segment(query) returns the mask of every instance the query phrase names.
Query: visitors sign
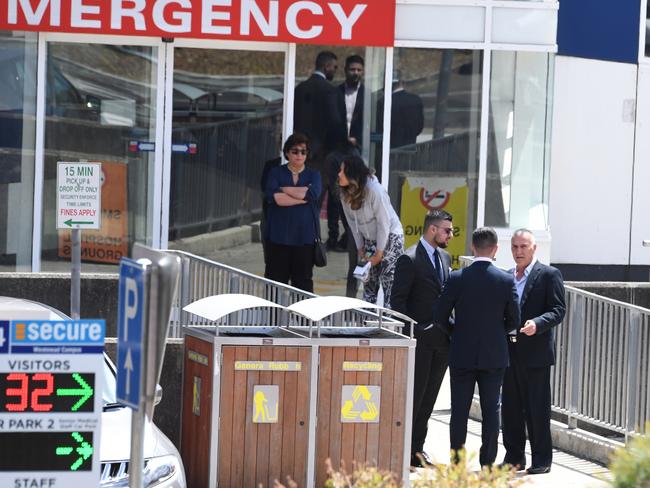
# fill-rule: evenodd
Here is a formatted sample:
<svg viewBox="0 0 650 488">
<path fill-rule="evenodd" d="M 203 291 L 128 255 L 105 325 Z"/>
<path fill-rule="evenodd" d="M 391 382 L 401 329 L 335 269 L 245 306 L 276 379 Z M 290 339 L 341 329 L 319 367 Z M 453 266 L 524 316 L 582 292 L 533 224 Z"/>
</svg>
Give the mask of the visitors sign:
<svg viewBox="0 0 650 488">
<path fill-rule="evenodd" d="M 101 163 L 73 162 L 59 162 L 57 169 L 57 229 L 99 229 L 101 225 Z"/>
<path fill-rule="evenodd" d="M 100 475 L 99 450 L 103 404 L 102 393 L 105 366 L 103 357 L 105 326 L 104 320 L 82 320 L 60 321 L 24 320 L 20 321 L 0 321 L 0 487 L 41 487 L 68 488 L 72 486 L 97 486 Z"/>
</svg>

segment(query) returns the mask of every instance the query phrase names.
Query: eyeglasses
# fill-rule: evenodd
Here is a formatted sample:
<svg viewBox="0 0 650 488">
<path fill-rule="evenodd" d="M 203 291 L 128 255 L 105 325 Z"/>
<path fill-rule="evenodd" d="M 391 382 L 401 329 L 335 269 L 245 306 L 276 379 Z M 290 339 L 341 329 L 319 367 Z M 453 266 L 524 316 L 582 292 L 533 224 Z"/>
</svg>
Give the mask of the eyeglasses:
<svg viewBox="0 0 650 488">
<path fill-rule="evenodd" d="M 453 228 L 446 228 L 438 227 L 438 229 L 443 231 L 444 233 L 448 235 L 452 234 L 453 230 Z"/>
<path fill-rule="evenodd" d="M 306 155 L 308 154 L 308 150 L 306 149 L 293 149 L 289 151 L 289 152 L 294 155 Z"/>
</svg>

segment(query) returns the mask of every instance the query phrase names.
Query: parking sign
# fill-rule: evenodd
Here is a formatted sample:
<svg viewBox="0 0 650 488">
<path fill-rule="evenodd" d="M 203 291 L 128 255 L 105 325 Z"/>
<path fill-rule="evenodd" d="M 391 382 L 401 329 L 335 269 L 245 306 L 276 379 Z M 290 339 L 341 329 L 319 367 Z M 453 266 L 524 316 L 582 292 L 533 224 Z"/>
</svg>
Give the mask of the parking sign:
<svg viewBox="0 0 650 488">
<path fill-rule="evenodd" d="M 144 313 L 146 307 L 144 289 L 144 282 L 145 268 L 135 261 L 126 258 L 122 258 L 120 266 L 118 317 L 117 379 L 117 400 L 139 411 L 142 385 L 143 339 Z"/>
</svg>

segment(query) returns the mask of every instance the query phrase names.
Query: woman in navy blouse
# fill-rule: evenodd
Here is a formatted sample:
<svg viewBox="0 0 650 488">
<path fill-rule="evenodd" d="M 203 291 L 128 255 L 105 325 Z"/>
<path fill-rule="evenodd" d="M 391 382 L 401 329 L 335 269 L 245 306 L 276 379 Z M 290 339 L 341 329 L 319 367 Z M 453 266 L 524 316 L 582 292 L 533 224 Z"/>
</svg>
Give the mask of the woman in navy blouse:
<svg viewBox="0 0 650 488">
<path fill-rule="evenodd" d="M 295 133 L 288 138 L 283 147 L 283 153 L 288 163 L 272 169 L 269 174 L 266 186 L 266 198 L 269 205 L 265 233 L 267 241 L 267 259 L 265 277 L 279 282 L 286 283 L 306 291 L 313 292 L 313 266 L 314 244 L 316 238 L 319 212 L 318 203 L 321 190 L 321 178 L 319 172 L 305 165 L 309 152 L 309 142 L 307 137 L 299 133 Z"/>
</svg>

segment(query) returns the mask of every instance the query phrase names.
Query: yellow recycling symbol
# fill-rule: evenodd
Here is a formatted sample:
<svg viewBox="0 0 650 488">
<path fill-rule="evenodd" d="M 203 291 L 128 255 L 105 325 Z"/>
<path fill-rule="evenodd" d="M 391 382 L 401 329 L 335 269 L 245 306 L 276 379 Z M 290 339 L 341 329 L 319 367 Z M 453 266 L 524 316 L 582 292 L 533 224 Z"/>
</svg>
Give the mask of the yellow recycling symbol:
<svg viewBox="0 0 650 488">
<path fill-rule="evenodd" d="M 269 411 L 269 402 L 264 392 L 258 389 L 254 394 L 254 414 L 253 423 L 275 423 L 278 419 L 278 401 L 275 402 L 275 411 L 272 417 Z"/>
<path fill-rule="evenodd" d="M 378 398 L 373 398 L 373 396 L 378 397 L 380 388 L 377 386 L 371 387 L 375 393 L 375 395 L 370 391 L 369 387 L 362 385 L 344 385 L 342 398 L 341 417 L 342 421 L 347 422 L 373 422 L 377 420 L 379 416 L 379 409 L 377 403 Z M 350 395 L 350 388 L 352 390 Z"/>
</svg>

